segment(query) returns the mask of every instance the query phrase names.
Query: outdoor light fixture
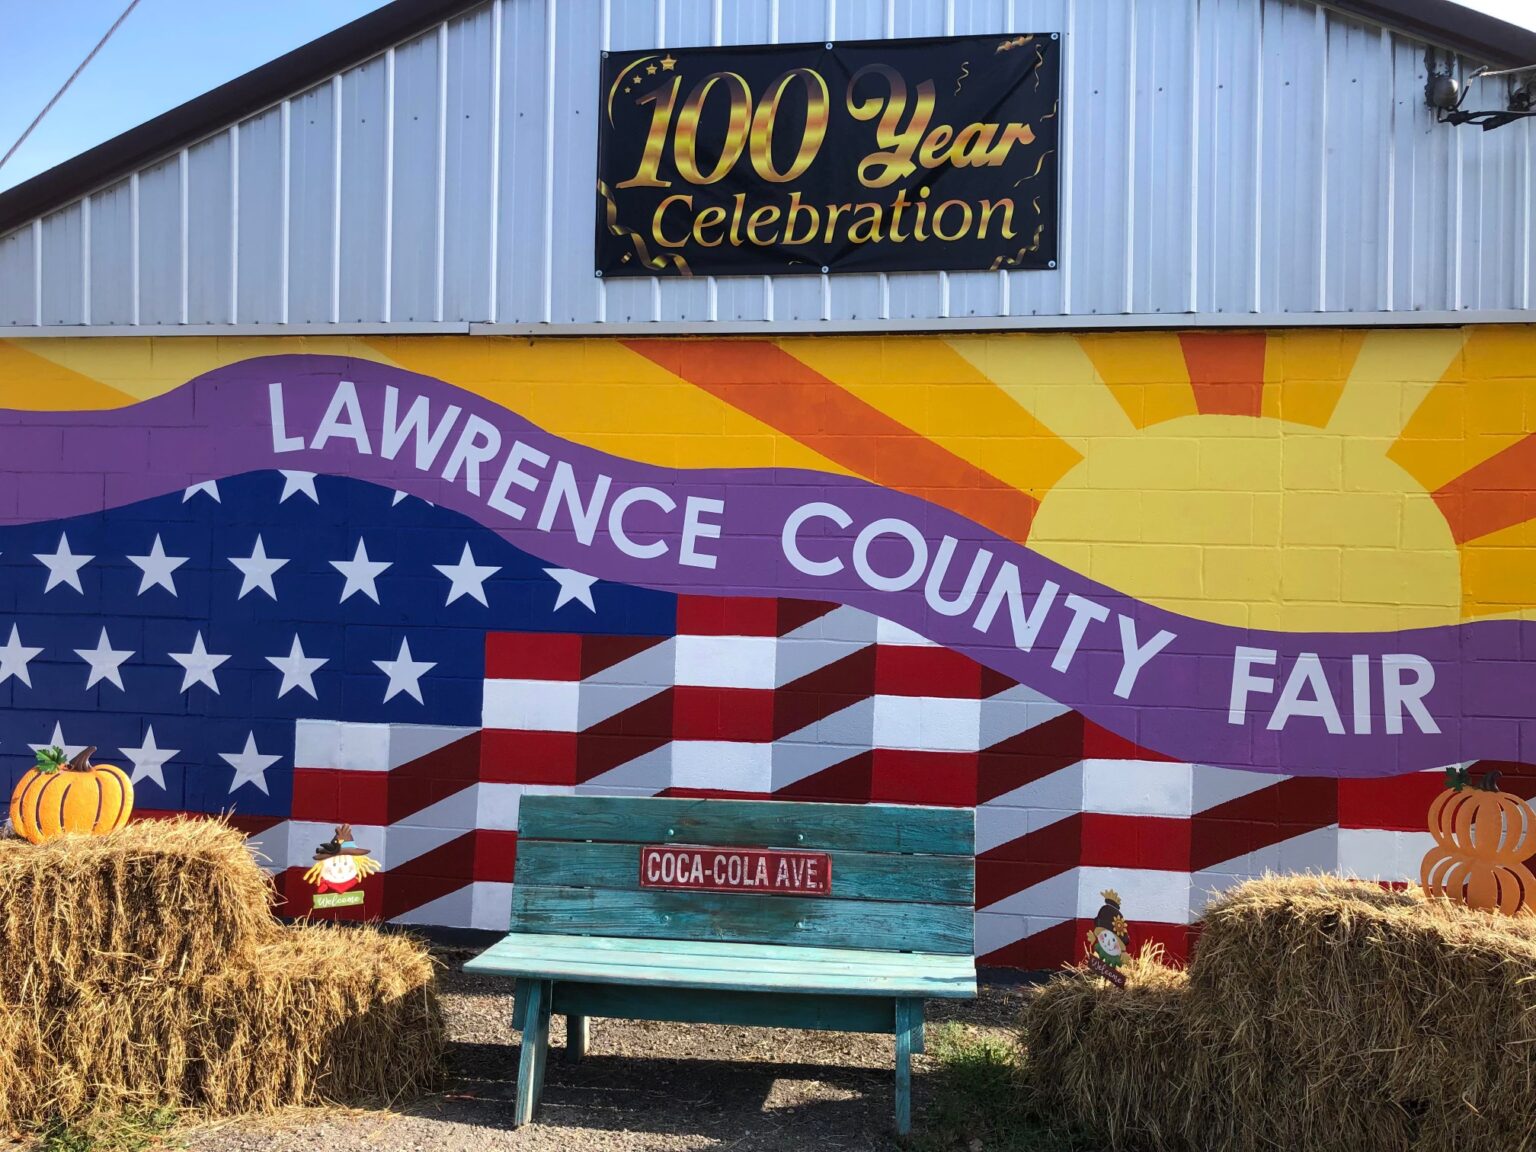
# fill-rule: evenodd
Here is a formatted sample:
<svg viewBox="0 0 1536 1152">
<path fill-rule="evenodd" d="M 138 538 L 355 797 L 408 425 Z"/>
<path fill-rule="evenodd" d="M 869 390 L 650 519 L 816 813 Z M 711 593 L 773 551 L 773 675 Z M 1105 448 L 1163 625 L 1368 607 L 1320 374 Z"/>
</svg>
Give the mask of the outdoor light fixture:
<svg viewBox="0 0 1536 1152">
<path fill-rule="evenodd" d="M 1536 115 L 1536 65 L 1497 71 L 1481 68 L 1471 73 L 1464 87 L 1452 73 L 1449 59 L 1443 67 L 1437 64 L 1434 49 L 1427 49 L 1425 55 L 1426 70 L 1425 101 L 1427 106 L 1435 110 L 1437 122 L 1456 125 L 1475 124 L 1487 131 L 1525 117 Z M 1506 107 L 1500 110 L 1465 111 L 1461 106 L 1475 82 L 1496 77 L 1510 77 Z M 1520 76 L 1531 77 L 1522 83 L 1512 78 Z"/>
</svg>

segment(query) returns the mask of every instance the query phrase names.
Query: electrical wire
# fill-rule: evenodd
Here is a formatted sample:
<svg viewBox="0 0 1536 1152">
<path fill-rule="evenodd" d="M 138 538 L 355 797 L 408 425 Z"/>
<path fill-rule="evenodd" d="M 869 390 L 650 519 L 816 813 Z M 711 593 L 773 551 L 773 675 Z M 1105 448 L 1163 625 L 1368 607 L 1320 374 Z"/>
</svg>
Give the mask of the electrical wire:
<svg viewBox="0 0 1536 1152">
<path fill-rule="evenodd" d="M 12 157 L 116 32 L 141 0 L 130 0 L 129 4 L 100 40 L 54 95 L 0 160 L 0 167 L 4 166 Z"/>
</svg>

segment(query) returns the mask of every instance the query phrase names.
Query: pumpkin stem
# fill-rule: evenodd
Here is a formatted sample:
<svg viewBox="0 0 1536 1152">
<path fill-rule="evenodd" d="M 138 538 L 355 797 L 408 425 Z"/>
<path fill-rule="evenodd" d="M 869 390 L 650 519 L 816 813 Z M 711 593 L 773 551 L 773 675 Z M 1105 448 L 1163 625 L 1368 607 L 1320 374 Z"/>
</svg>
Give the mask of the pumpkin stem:
<svg viewBox="0 0 1536 1152">
<path fill-rule="evenodd" d="M 71 759 L 65 766 L 70 771 L 87 772 L 91 770 L 90 758 L 97 749 L 93 746 L 88 746 Z"/>
<path fill-rule="evenodd" d="M 48 774 L 58 771 L 66 765 L 64 750 L 57 746 L 39 748 L 36 752 L 35 769 L 42 774 Z"/>
<path fill-rule="evenodd" d="M 1477 785 L 1478 790 L 1494 792 L 1499 791 L 1499 780 L 1502 775 L 1502 770 L 1492 770 L 1484 775 Z"/>
</svg>

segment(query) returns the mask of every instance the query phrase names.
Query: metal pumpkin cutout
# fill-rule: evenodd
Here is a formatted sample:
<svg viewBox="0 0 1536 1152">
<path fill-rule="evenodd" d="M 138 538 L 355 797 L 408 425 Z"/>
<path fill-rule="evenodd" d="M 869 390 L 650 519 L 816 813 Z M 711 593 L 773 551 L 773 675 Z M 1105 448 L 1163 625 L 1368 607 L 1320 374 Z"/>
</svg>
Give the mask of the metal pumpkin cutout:
<svg viewBox="0 0 1536 1152">
<path fill-rule="evenodd" d="M 1488 773 L 1474 787 L 1469 787 L 1465 768 L 1447 769 L 1447 787 L 1433 800 L 1428 813 L 1429 830 L 1437 845 L 1426 854 L 1421 867 L 1421 883 L 1427 892 L 1472 908 L 1513 914 L 1536 901 L 1536 878 L 1523 862 L 1536 852 L 1536 810 L 1519 797 L 1498 790 L 1498 771 Z"/>
</svg>

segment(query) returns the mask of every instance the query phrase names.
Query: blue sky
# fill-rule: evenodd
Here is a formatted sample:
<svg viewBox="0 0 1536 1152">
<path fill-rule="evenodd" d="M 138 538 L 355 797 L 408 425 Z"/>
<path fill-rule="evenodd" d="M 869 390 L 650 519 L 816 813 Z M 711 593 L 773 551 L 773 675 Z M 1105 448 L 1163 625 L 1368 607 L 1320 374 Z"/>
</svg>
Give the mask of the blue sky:
<svg viewBox="0 0 1536 1152">
<path fill-rule="evenodd" d="M 382 5 L 381 0 L 143 0 L 121 29 L 12 160 L 0 172 L 0 190 L 13 185 Z M 127 0 L 0 0 L 0 156 L 7 150 L 27 124 L 120 13 Z M 1536 0 L 1469 0 L 1468 5 L 1536 29 Z"/>
</svg>

